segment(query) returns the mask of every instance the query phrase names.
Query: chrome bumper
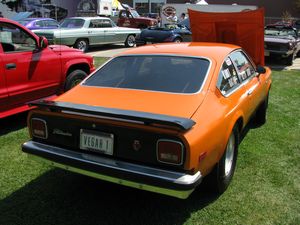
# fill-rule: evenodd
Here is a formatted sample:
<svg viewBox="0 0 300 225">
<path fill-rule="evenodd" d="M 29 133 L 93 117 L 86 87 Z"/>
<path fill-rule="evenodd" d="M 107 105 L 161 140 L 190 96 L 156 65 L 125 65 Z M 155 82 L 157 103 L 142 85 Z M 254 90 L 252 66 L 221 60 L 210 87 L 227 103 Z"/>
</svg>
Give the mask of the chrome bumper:
<svg viewBox="0 0 300 225">
<path fill-rule="evenodd" d="M 27 153 L 34 158 L 37 159 L 45 160 L 54 166 L 71 171 L 107 181 L 127 186 L 149 191 L 184 199 L 188 197 L 197 186 L 201 183 L 202 177 L 199 171 L 193 175 L 150 167 L 108 158 L 92 155 L 87 153 L 77 152 L 61 148 L 32 141 L 28 141 L 22 145 L 23 152 Z"/>
</svg>

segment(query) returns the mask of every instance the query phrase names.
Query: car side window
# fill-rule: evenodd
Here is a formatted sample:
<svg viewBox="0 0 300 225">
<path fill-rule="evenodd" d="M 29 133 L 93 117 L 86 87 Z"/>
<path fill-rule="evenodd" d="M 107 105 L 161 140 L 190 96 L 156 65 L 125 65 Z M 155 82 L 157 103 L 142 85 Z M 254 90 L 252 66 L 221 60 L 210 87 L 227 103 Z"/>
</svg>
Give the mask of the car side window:
<svg viewBox="0 0 300 225">
<path fill-rule="evenodd" d="M 89 28 L 100 28 L 101 26 L 101 20 L 91 20 L 90 23 Z"/>
<path fill-rule="evenodd" d="M 112 27 L 112 24 L 110 20 L 102 20 L 101 23 L 101 27 L 105 28 Z"/>
<path fill-rule="evenodd" d="M 44 27 L 44 22 L 42 21 L 38 21 L 35 23 L 36 27 Z"/>
<path fill-rule="evenodd" d="M 55 23 L 57 22 L 50 20 L 46 20 L 48 21 L 44 21 L 45 25 L 45 26 L 50 27 L 58 27 L 58 23 Z"/>
<path fill-rule="evenodd" d="M 225 95 L 229 93 L 233 90 L 237 88 L 240 84 L 239 77 L 238 79 L 238 74 L 230 58 L 227 58 L 224 62 L 220 71 L 218 81 L 217 86 L 223 95 Z"/>
<path fill-rule="evenodd" d="M 0 23 L 0 42 L 2 46 L 4 52 L 13 52 L 28 51 L 32 51 L 37 48 L 37 44 L 34 38 L 23 30 L 11 24 L 4 23 Z"/>
<path fill-rule="evenodd" d="M 254 76 L 256 73 L 254 68 L 251 63 L 246 56 L 242 51 L 237 51 L 230 54 L 230 58 L 231 58 L 236 67 L 238 72 L 238 76 L 241 82 L 245 81 L 246 80 L 250 77 Z"/>
</svg>

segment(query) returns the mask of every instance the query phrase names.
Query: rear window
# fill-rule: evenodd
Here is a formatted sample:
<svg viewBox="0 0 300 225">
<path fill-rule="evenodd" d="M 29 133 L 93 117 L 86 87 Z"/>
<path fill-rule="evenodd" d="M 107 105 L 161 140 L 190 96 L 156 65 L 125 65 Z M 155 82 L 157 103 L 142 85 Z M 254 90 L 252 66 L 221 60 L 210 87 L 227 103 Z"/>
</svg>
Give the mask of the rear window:
<svg viewBox="0 0 300 225">
<path fill-rule="evenodd" d="M 205 79 L 209 66 L 210 62 L 206 59 L 176 56 L 154 56 L 124 56 L 115 58 L 105 65 L 92 76 L 86 80 L 83 85 L 92 86 L 122 88 L 167 92 L 180 93 L 194 93 L 199 91 Z"/>
</svg>

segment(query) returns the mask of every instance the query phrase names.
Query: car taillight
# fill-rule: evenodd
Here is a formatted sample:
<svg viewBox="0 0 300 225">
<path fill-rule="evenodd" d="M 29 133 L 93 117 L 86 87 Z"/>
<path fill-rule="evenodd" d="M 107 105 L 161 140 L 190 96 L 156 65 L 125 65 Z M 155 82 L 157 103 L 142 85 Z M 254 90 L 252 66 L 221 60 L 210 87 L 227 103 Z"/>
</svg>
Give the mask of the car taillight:
<svg viewBox="0 0 300 225">
<path fill-rule="evenodd" d="M 31 121 L 31 126 L 32 136 L 39 138 L 46 139 L 48 138 L 47 125 L 45 120 L 40 119 L 36 118 L 32 118 Z"/>
<path fill-rule="evenodd" d="M 162 139 L 157 141 L 157 159 L 159 162 L 176 165 L 181 165 L 183 162 L 183 145 L 181 142 L 170 140 Z"/>
</svg>

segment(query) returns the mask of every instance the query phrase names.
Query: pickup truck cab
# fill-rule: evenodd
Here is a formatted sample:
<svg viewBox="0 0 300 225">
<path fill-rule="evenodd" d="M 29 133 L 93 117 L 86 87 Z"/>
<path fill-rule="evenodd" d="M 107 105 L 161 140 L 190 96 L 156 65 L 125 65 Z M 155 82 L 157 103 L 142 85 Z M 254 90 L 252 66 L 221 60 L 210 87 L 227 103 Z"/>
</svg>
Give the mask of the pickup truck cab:
<svg viewBox="0 0 300 225">
<path fill-rule="evenodd" d="M 117 25 L 121 27 L 126 27 L 144 29 L 148 27 L 155 26 L 156 26 L 158 22 L 156 19 L 145 17 L 141 17 L 136 10 L 127 8 L 129 9 L 121 10 L 120 10 L 119 14 L 119 18 L 117 22 Z"/>
<path fill-rule="evenodd" d="M 84 79 L 87 75 L 95 70 L 92 57 L 84 54 L 81 51 L 60 45 L 48 45 L 48 40 L 44 37 L 40 37 L 31 32 L 30 30 L 16 22 L 4 18 L 0 18 L 0 119 L 29 109 L 28 102 L 35 100 L 54 97 L 70 89 Z"/>
</svg>

